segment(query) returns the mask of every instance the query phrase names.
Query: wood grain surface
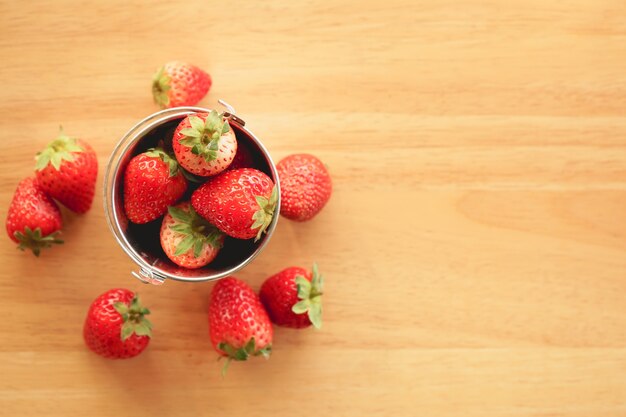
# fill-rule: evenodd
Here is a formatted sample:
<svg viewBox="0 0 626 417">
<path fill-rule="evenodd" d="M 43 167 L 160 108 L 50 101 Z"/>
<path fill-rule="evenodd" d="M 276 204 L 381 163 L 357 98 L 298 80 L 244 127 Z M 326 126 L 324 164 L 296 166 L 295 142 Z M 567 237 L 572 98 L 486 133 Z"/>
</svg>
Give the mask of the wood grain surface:
<svg viewBox="0 0 626 417">
<path fill-rule="evenodd" d="M 100 167 L 97 196 L 92 211 L 80 217 L 64 211 L 66 244 L 37 258 L 17 251 L 7 237 L 0 241 L 0 416 L 296 416 L 626 416 L 626 6 L 622 0 L 390 1 L 138 2 L 0 1 L 0 99 L 2 151 L 0 155 L 0 214 L 3 218 L 17 182 L 32 172 L 34 153 L 55 137 L 60 123 L 68 133 L 89 141 L 97 151 Z M 168 282 L 160 287 L 144 286 L 129 275 L 134 266 L 116 244 L 105 223 L 101 195 L 103 171 L 114 144 L 135 122 L 154 111 L 149 85 L 154 69 L 170 59 L 187 60 L 209 70 L 215 86 L 201 104 L 214 107 L 219 97 L 230 102 L 277 159 L 296 152 L 314 153 L 329 165 L 335 192 L 327 208 L 310 223 L 298 224 L 282 219 L 267 249 L 238 276 L 258 289 L 264 278 L 288 265 L 308 266 L 316 260 L 326 277 L 325 320 L 322 331 L 276 329 L 273 358 L 234 364 L 223 380 L 208 338 L 207 301 L 212 285 Z M 85 350 L 81 330 L 88 304 L 102 291 L 121 286 L 140 291 L 153 313 L 155 336 L 145 354 L 129 361 L 107 361 Z"/>
</svg>

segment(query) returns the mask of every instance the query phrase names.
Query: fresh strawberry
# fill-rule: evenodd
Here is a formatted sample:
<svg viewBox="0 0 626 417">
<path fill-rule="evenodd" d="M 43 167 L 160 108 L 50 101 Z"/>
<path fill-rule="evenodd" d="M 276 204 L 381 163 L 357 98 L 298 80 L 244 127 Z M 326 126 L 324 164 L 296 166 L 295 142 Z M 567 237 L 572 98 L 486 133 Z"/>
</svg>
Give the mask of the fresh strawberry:
<svg viewBox="0 0 626 417">
<path fill-rule="evenodd" d="M 99 355 L 112 359 L 121 359 L 130 358 L 138 355 L 148 346 L 151 336 L 152 323 L 144 316 L 151 312 L 141 305 L 138 296 L 129 290 L 125 289 L 111 289 L 98 297 L 91 305 L 88 311 L 83 331 L 84 340 L 88 348 Z"/>
<path fill-rule="evenodd" d="M 19 245 L 19 250 L 31 249 L 35 255 L 39 256 L 41 249 L 50 247 L 64 242 L 56 237 L 62 227 L 62 217 L 58 206 L 39 186 L 36 179 L 31 176 L 22 180 L 18 185 L 8 209 L 6 224 L 6 229 L 10 238 Z"/>
<path fill-rule="evenodd" d="M 167 63 L 157 71 L 153 79 L 152 88 L 152 92 L 155 103 L 162 108 L 168 108 L 182 106 L 194 106 L 207 94 L 211 86 L 212 82 L 210 75 L 198 67 L 179 61 L 173 61 Z"/>
<path fill-rule="evenodd" d="M 332 192 L 332 185 L 330 176 L 324 164 L 315 156 L 307 154 L 295 154 L 286 157 L 278 163 L 277 168 L 280 181 L 281 195 L 281 207 L 280 214 L 289 219 L 297 221 L 306 221 L 311 219 L 319 213 L 329 200 Z"/>
<path fill-rule="evenodd" d="M 81 140 L 69 137 L 61 130 L 59 136 L 47 146 L 44 150 L 37 154 L 36 163 L 36 175 L 41 188 L 49 195 L 59 201 L 69 209 L 77 213 L 86 213 L 90 208 L 94 197 L 98 166 L 96 154 L 89 144 Z"/>
<path fill-rule="evenodd" d="M 222 372 L 225 372 L 230 360 L 245 361 L 251 356 L 257 356 L 261 355 L 268 358 L 270 354 L 273 335 L 273 329 L 267 314 L 256 293 L 244 282 L 232 277 L 227 277 L 217 282 L 212 291 L 209 303 L 209 324 L 210 338 L 214 348 L 219 354 L 228 358 Z"/>
<path fill-rule="evenodd" d="M 168 208 L 168 214 L 164 217 L 160 232 L 161 245 L 165 253 L 171 261 L 180 266 L 190 269 L 199 268 L 208 264 L 217 256 L 223 244 L 224 236 L 219 230 L 197 214 L 189 202 L 184 202 Z"/>
<path fill-rule="evenodd" d="M 191 199 L 194 209 L 203 217 L 227 235 L 240 239 L 249 239 L 255 237 L 255 241 L 259 239 L 271 223 L 277 203 L 278 195 L 276 187 L 271 179 L 261 171 L 250 168 L 243 168 L 226 172 L 208 181 L 194 192 Z"/>
<path fill-rule="evenodd" d="M 323 277 L 319 274 L 317 265 L 313 264 L 312 274 L 302 267 L 289 267 L 270 277 L 263 284 L 260 291 L 260 298 L 268 313 L 273 323 L 282 326 L 294 328 L 304 328 L 312 324 L 317 328 L 321 327 L 322 308 L 321 304 Z"/>
<path fill-rule="evenodd" d="M 124 178 L 124 210 L 129 220 L 137 224 L 144 224 L 159 218 L 167 212 L 167 208 L 178 201 L 183 195 L 187 188 L 187 181 L 179 169 L 177 162 L 160 148 L 153 148 L 134 157 L 127 165 Z"/>
<path fill-rule="evenodd" d="M 201 176 L 212 176 L 224 171 L 232 162 L 237 151 L 237 141 L 235 135 L 224 116 L 213 109 L 210 113 L 198 113 L 187 116 L 183 119 L 174 132 L 172 142 L 176 157 L 181 166 L 191 173 Z"/>
</svg>

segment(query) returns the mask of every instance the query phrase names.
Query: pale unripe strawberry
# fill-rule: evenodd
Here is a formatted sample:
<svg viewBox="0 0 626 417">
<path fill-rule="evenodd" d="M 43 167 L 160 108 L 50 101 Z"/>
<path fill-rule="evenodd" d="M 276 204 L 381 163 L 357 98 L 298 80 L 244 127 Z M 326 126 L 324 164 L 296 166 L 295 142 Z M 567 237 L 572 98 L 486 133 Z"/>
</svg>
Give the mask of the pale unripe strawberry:
<svg viewBox="0 0 626 417">
<path fill-rule="evenodd" d="M 178 126 L 173 135 L 172 144 L 178 163 L 189 172 L 201 176 L 214 176 L 227 169 L 232 162 L 237 152 L 237 141 L 234 133 L 223 115 L 214 110 L 209 113 L 197 113 L 185 117 Z"/>
</svg>

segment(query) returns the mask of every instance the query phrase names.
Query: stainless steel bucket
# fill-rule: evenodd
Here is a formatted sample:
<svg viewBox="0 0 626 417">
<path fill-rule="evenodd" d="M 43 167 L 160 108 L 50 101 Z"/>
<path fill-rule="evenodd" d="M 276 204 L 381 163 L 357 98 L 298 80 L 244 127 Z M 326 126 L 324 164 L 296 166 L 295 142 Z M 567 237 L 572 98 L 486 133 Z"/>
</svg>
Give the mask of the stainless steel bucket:
<svg viewBox="0 0 626 417">
<path fill-rule="evenodd" d="M 133 156 L 152 146 L 156 146 L 156 141 L 174 129 L 180 120 L 191 113 L 211 111 L 201 107 L 178 107 L 157 112 L 140 121 L 125 134 L 114 148 L 106 168 L 104 183 L 104 203 L 105 215 L 109 226 L 118 243 L 126 253 L 139 267 L 139 271 L 132 271 L 131 274 L 143 282 L 159 285 L 167 279 L 191 282 L 209 281 L 219 279 L 234 273 L 249 264 L 266 246 L 274 231 L 279 217 L 280 207 L 280 197 L 271 223 L 263 237 L 257 242 L 228 238 L 218 256 L 212 263 L 203 268 L 194 270 L 181 268 L 170 261 L 161 250 L 157 232 L 153 233 L 160 224 L 160 219 L 147 226 L 140 226 L 129 223 L 124 214 L 122 198 L 123 175 L 127 164 Z M 234 109 L 226 103 L 220 100 L 221 104 L 226 108 L 225 114 L 236 135 L 239 145 L 248 147 L 255 159 L 255 167 L 269 175 L 280 191 L 276 167 L 267 150 L 256 136 L 245 127 L 245 122 L 235 115 Z"/>
</svg>

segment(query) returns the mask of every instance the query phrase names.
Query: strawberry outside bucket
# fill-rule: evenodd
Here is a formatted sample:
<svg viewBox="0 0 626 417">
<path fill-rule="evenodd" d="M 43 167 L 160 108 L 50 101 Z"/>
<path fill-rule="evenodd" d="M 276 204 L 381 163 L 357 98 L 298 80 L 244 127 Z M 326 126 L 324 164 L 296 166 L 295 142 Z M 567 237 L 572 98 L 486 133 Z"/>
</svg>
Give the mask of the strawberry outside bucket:
<svg viewBox="0 0 626 417">
<path fill-rule="evenodd" d="M 132 275 L 145 283 L 160 285 L 167 279 L 190 282 L 198 282 L 216 280 L 232 274 L 245 267 L 265 248 L 275 229 L 280 210 L 280 191 L 273 218 L 265 234 L 255 243 L 253 239 L 243 240 L 227 237 L 223 248 L 213 262 L 201 269 L 185 269 L 171 262 L 161 248 L 159 238 L 160 219 L 144 225 L 136 225 L 127 221 L 123 207 L 123 183 L 125 168 L 133 157 L 151 147 L 156 147 L 160 139 L 167 138 L 171 141 L 172 133 L 180 121 L 188 115 L 199 112 L 210 112 L 210 109 L 195 107 L 178 107 L 157 112 L 140 121 L 124 135 L 113 150 L 105 171 L 104 187 L 104 201 L 105 217 L 116 240 L 123 250 L 138 266 L 138 271 L 131 271 Z M 224 114 L 235 134 L 239 145 L 247 147 L 253 157 L 254 167 L 267 174 L 274 182 L 278 190 L 280 186 L 275 165 L 270 155 L 259 139 L 245 127 L 245 122 L 235 115 L 234 109 L 226 103 L 219 100 L 226 110 Z"/>
</svg>

